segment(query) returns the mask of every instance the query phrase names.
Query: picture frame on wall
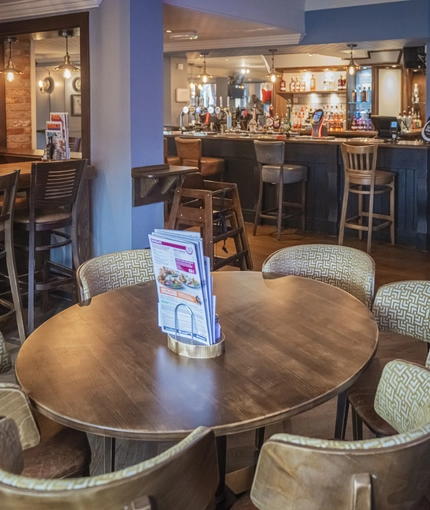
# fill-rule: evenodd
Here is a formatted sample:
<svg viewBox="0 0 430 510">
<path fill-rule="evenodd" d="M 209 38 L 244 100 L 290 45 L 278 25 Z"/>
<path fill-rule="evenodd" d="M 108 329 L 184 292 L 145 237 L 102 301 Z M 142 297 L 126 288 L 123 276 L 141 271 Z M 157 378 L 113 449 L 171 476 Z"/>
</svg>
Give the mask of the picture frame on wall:
<svg viewBox="0 0 430 510">
<path fill-rule="evenodd" d="M 74 94 L 72 95 L 71 96 L 71 115 L 74 116 L 81 116 L 81 95 L 79 94 Z"/>
</svg>

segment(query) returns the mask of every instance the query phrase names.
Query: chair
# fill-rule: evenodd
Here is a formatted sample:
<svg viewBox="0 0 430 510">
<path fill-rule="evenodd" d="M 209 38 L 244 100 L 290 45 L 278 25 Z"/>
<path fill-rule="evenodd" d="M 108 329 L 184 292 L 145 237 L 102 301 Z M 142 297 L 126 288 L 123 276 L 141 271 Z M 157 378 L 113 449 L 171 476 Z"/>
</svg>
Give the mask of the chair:
<svg viewBox="0 0 430 510">
<path fill-rule="evenodd" d="M 288 164 L 284 163 L 285 159 L 285 142 L 266 142 L 254 140 L 254 145 L 257 162 L 259 167 L 260 181 L 258 198 L 253 230 L 253 235 L 256 235 L 257 227 L 261 218 L 270 219 L 277 218 L 277 238 L 280 239 L 282 224 L 282 219 L 300 215 L 302 216 L 302 230 L 305 230 L 306 189 L 307 173 L 307 166 Z M 276 185 L 278 202 L 277 208 L 273 209 L 269 209 L 262 212 L 263 193 L 264 183 L 271 183 Z M 285 184 L 301 183 L 301 202 L 297 203 L 287 202 L 283 200 L 284 186 Z M 283 206 L 295 208 L 300 212 L 289 214 L 283 214 Z"/>
<path fill-rule="evenodd" d="M 18 385 L 10 383 L 0 383 L 0 417 L 4 416 L 14 420 L 18 429 L 21 443 L 24 450 L 23 455 L 24 460 L 23 473 L 34 478 L 63 478 L 73 476 L 82 476 L 88 474 L 91 460 L 91 450 L 85 433 L 61 425 L 47 418 L 32 410 L 26 395 Z M 11 368 L 11 363 L 3 337 L 0 332 L 0 374 Z"/>
<path fill-rule="evenodd" d="M 233 506 L 234 510 L 257 508 L 261 510 L 318 510 L 322 509 L 339 510 L 429 510 L 430 504 L 426 497 L 430 472 L 430 370 L 397 359 L 385 367 L 375 401 L 375 409 L 399 431 L 398 435 L 386 438 L 350 442 L 315 439 L 286 434 L 275 434 L 264 444 L 258 464 L 251 492 L 251 498 L 254 505 Z"/>
<path fill-rule="evenodd" d="M 389 331 L 410 336 L 430 344 L 430 334 L 428 324 L 430 313 L 430 281 L 404 281 L 383 285 L 378 289 L 373 306 L 373 314 L 381 331 Z M 362 425 L 363 421 L 369 429 L 378 436 L 385 436 L 395 434 L 396 430 L 375 412 L 373 404 L 377 387 L 380 380 L 385 361 L 378 358 L 373 360 L 370 366 L 362 375 L 357 382 L 346 391 L 347 400 L 343 418 L 346 423 L 348 411 L 348 401 L 351 405 L 352 413 L 354 438 L 359 439 L 363 438 Z M 409 346 L 405 338 L 404 353 L 397 347 L 393 353 L 393 357 L 405 357 Z M 385 338 L 381 336 L 378 351 L 388 347 L 382 344 Z M 344 426 L 342 432 L 335 437 L 344 438 L 345 433 Z M 424 357 L 420 362 L 425 363 Z"/>
<path fill-rule="evenodd" d="M 29 335 L 34 329 L 34 318 L 35 292 L 43 291 L 44 302 L 46 298 L 46 291 L 69 285 L 75 285 L 75 271 L 80 264 L 78 245 L 78 214 L 80 190 L 86 166 L 86 160 L 68 160 L 64 161 L 32 163 L 29 205 L 29 211 L 20 210 L 15 213 L 14 230 L 28 232 L 29 241 L 28 246 L 16 246 L 28 250 L 28 331 Z M 72 249 L 71 268 L 49 261 L 48 257 L 51 250 L 63 247 L 70 244 Z M 42 265 L 41 278 L 36 279 L 36 265 Z M 67 227 L 71 228 L 70 235 L 62 229 Z M 37 260 L 37 254 L 42 254 L 43 260 Z"/>
<path fill-rule="evenodd" d="M 333 245 L 311 244 L 309 245 L 301 245 L 280 249 L 269 256 L 264 262 L 262 268 L 262 273 L 273 273 L 281 275 L 293 275 L 307 277 L 321 281 L 342 289 L 354 296 L 371 309 L 374 293 L 375 262 L 370 256 L 357 249 Z"/>
<path fill-rule="evenodd" d="M 164 137 L 164 162 L 165 164 L 181 166 L 181 159 L 177 156 L 169 156 L 168 153 L 168 141 L 166 137 Z"/>
<path fill-rule="evenodd" d="M 14 208 L 17 186 L 20 172 L 18 170 L 10 174 L 0 176 L 0 193 L 2 196 L 2 201 L 0 207 L 0 241 L 4 247 L 0 251 L 0 257 L 5 257 L 9 283 L 13 303 L 3 298 L 0 299 L 0 305 L 8 311 L 0 316 L 2 324 L 11 314 L 15 314 L 17 326 L 21 343 L 25 342 L 26 333 L 23 316 L 23 308 L 17 273 L 14 250 L 13 235 Z"/>
<path fill-rule="evenodd" d="M 224 169 L 224 159 L 213 157 L 202 156 L 202 139 L 191 139 L 176 137 L 175 140 L 178 157 L 181 159 L 181 164 L 187 166 L 196 166 L 204 178 L 218 176 L 222 180 Z"/>
<path fill-rule="evenodd" d="M 141 250 L 130 250 L 112 253 L 91 259 L 83 263 L 78 269 L 76 274 L 79 292 L 80 300 L 84 301 L 107 291 L 134 284 L 155 279 L 152 258 L 150 249 L 143 249 Z"/>
<path fill-rule="evenodd" d="M 388 171 L 376 170 L 378 145 L 351 145 L 343 143 L 341 147 L 344 169 L 344 190 L 338 244 L 343 245 L 345 227 L 359 231 L 359 237 L 361 241 L 363 231 L 368 231 L 367 244 L 367 253 L 371 254 L 372 233 L 383 228 L 390 227 L 391 245 L 395 244 L 394 216 L 395 212 L 395 173 Z M 374 213 L 374 196 L 389 194 L 390 202 L 390 214 Z M 358 196 L 358 215 L 347 218 L 348 202 L 350 192 Z M 368 212 L 363 211 L 363 196 L 369 196 Z M 374 225 L 374 219 L 381 220 L 380 224 Z M 362 223 L 364 218 L 368 218 L 367 224 Z"/>
<path fill-rule="evenodd" d="M 1 420 L 0 425 L 0 453 L 6 451 L 7 457 L 0 461 L 0 509 L 5 510 L 22 510 L 30 508 L 34 510 L 56 510 L 60 509 L 69 510 L 93 509 L 116 510 L 127 508 L 137 510 L 207 510 L 215 508 L 214 496 L 218 481 L 218 473 L 214 433 L 210 429 L 199 427 L 182 441 L 157 457 L 110 474 L 80 479 L 58 480 L 37 480 L 20 475 L 21 462 L 16 428 L 10 420 Z"/>
<path fill-rule="evenodd" d="M 75 152 L 79 152 L 81 148 L 81 141 L 82 141 L 81 137 L 69 137 L 69 147 L 70 151 Z"/>
</svg>

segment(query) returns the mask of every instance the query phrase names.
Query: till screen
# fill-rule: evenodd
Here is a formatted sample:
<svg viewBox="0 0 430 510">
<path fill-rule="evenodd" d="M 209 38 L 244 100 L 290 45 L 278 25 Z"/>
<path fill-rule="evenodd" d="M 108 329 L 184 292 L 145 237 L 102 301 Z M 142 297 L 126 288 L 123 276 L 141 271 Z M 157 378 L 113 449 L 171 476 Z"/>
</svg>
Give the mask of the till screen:
<svg viewBox="0 0 430 510">
<path fill-rule="evenodd" d="M 313 115 L 313 123 L 316 124 L 320 122 L 322 118 L 323 114 L 322 110 L 317 110 Z"/>
</svg>

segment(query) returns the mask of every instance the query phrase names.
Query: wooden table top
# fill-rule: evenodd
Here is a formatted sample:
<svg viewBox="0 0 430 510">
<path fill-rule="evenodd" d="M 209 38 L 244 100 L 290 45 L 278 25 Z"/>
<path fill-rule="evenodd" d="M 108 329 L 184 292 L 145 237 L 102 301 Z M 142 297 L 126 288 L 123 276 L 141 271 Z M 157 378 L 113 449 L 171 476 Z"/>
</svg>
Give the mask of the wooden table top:
<svg viewBox="0 0 430 510">
<path fill-rule="evenodd" d="M 23 345 L 17 357 L 16 372 L 20 384 L 41 412 L 59 422 L 77 429 L 108 436 L 136 439 L 181 439 L 199 425 L 213 427 L 217 435 L 226 435 L 274 423 L 311 408 L 337 395 L 351 385 L 368 366 L 377 347 L 378 329 L 370 311 L 358 300 L 340 289 L 309 279 L 292 276 L 266 281 L 259 272 L 219 272 L 214 274 L 214 293 L 217 297 L 217 311 L 226 339 L 226 353 L 220 357 L 207 360 L 183 358 L 167 349 L 167 338 L 157 326 L 157 298 L 155 282 L 148 282 L 105 293 L 92 299 L 88 306 L 75 305 L 53 317 L 36 330 Z"/>
</svg>

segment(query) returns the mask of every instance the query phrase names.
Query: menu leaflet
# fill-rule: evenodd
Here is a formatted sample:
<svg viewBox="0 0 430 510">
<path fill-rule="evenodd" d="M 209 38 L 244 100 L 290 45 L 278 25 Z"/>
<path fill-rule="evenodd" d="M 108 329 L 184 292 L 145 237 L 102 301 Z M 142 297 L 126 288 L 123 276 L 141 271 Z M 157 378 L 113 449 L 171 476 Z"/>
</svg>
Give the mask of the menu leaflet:
<svg viewBox="0 0 430 510">
<path fill-rule="evenodd" d="M 203 246 L 200 234 L 195 232 L 156 229 L 149 237 L 157 285 L 158 299 L 159 324 L 163 332 L 167 333 L 174 337 L 181 337 L 189 341 L 209 345 L 215 343 L 215 298 L 212 294 L 212 279 L 210 275 L 210 263 L 209 258 L 203 256 Z"/>
</svg>

